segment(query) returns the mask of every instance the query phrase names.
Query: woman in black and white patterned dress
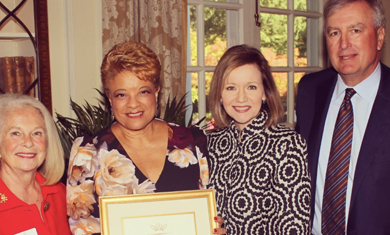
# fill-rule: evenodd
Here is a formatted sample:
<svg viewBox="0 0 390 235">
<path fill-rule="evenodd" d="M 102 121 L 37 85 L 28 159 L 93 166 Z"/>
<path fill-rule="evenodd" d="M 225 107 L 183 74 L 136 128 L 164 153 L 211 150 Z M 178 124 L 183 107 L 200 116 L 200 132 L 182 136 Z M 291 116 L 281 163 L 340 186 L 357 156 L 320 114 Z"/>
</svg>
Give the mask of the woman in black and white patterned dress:
<svg viewBox="0 0 390 235">
<path fill-rule="evenodd" d="M 233 46 L 226 51 L 216 67 L 211 84 L 210 97 L 210 107 L 217 129 L 208 134 L 208 146 L 210 161 L 210 176 L 209 187 L 216 190 L 217 209 L 219 214 L 224 220 L 224 225 L 229 235 L 282 234 L 309 234 L 310 206 L 310 178 L 308 173 L 306 144 L 302 137 L 294 131 L 279 124 L 284 113 L 282 104 L 267 61 L 259 50 L 245 45 Z"/>
</svg>

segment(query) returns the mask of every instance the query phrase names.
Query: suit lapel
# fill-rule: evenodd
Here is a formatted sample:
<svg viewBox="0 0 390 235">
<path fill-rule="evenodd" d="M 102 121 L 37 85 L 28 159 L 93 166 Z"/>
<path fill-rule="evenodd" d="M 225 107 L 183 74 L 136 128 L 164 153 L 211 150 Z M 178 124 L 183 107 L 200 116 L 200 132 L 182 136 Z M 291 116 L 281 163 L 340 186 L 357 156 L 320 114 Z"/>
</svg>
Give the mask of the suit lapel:
<svg viewBox="0 0 390 235">
<path fill-rule="evenodd" d="M 316 169 L 311 169 L 313 173 L 317 171 L 318 158 L 324 126 L 330 102 L 337 79 L 337 76 L 333 76 L 335 77 L 327 80 L 318 86 L 315 98 L 315 105 L 314 118 L 312 126 L 308 140 L 308 149 L 310 158 L 311 158 L 317 162 L 311 165 Z"/>
<path fill-rule="evenodd" d="M 352 194 L 350 208 L 352 207 L 364 178 L 366 177 L 367 172 L 371 165 L 379 149 L 383 146 L 387 145 L 388 141 L 387 137 L 390 130 L 390 101 L 389 97 L 390 91 L 390 70 L 382 65 L 381 79 L 378 91 L 371 113 L 364 136 L 359 154 L 358 160 L 355 172 Z"/>
<path fill-rule="evenodd" d="M 325 75 L 329 77 L 317 86 L 316 90 L 315 101 L 315 108 L 313 122 L 308 140 L 308 146 L 309 166 L 311 174 L 312 197 L 314 198 L 316 187 L 317 170 L 318 164 L 319 154 L 323 132 L 325 122 L 330 102 L 334 89 L 337 79 L 337 73 L 329 73 Z M 315 200 L 311 200 L 313 205 Z"/>
</svg>

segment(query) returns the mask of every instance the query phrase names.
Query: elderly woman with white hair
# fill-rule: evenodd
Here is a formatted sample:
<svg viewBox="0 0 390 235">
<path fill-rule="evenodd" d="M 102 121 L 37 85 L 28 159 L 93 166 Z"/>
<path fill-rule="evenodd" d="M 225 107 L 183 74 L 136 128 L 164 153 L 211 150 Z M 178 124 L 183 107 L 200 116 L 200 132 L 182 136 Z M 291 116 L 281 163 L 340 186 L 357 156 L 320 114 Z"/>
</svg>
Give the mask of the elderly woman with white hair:
<svg viewBox="0 0 390 235">
<path fill-rule="evenodd" d="M 11 94 L 0 95 L 0 222 L 0 234 L 4 235 L 13 234 L 65 235 L 70 233 L 66 211 L 65 186 L 58 182 L 63 174 L 64 170 L 64 158 L 62 146 L 53 120 L 50 114 L 43 104 L 34 98 L 25 95 Z"/>
</svg>

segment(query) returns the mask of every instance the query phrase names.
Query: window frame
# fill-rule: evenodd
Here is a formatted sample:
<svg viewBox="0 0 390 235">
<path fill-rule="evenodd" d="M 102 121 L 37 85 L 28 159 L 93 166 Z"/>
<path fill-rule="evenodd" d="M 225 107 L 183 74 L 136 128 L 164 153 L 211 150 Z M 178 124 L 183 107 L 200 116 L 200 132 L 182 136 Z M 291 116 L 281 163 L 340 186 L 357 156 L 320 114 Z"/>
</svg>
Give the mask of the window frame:
<svg viewBox="0 0 390 235">
<path fill-rule="evenodd" d="M 294 10 L 294 1 L 287 0 L 287 9 L 270 8 L 259 6 L 259 14 L 266 13 L 287 15 L 287 66 L 271 66 L 271 73 L 287 73 L 287 118 L 286 122 L 292 125 L 296 122 L 295 107 L 294 80 L 294 73 L 310 73 L 319 71 L 323 69 L 325 60 L 324 53 L 324 41 L 322 28 L 323 24 L 323 18 L 322 14 L 323 10 L 323 0 L 318 0 L 319 7 L 318 12 Z M 320 30 L 316 33 L 309 34 L 310 30 L 308 30 L 307 38 L 317 38 L 317 40 L 310 40 L 308 48 L 308 54 L 310 53 L 309 49 L 315 47 L 319 48 L 310 52 L 316 54 L 318 66 L 309 66 L 309 60 L 308 62 L 308 66 L 302 67 L 294 66 L 294 21 L 295 17 L 305 17 L 318 19 L 318 24 L 317 26 Z M 314 24 L 312 27 L 316 27 Z M 260 39 L 260 45 L 261 43 L 261 37 Z"/>
</svg>

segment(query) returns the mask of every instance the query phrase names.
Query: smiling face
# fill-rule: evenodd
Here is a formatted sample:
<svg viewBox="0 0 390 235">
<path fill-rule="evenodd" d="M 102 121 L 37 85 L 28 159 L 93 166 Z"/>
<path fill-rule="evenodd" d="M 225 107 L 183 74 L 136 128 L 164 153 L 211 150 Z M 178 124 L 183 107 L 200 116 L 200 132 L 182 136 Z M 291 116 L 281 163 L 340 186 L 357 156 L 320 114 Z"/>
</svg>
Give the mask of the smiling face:
<svg viewBox="0 0 390 235">
<path fill-rule="evenodd" d="M 135 131 L 144 129 L 155 117 L 158 94 L 159 89 L 156 89 L 152 82 L 148 81 L 144 81 L 135 76 L 132 72 L 124 71 L 118 74 L 108 85 L 108 96 L 116 121 L 123 127 L 129 130 L 133 130 Z"/>
<path fill-rule="evenodd" d="M 1 131 L 1 142 L 0 153 L 2 160 L 2 165 L 1 170 L 3 171 L 9 169 L 17 173 L 28 172 L 35 172 L 44 161 L 46 156 L 47 140 L 47 134 L 43 117 L 35 108 L 30 107 L 13 109 L 6 119 L 3 127 Z"/>
<path fill-rule="evenodd" d="M 265 99 L 265 93 L 261 78 L 262 76 L 258 68 L 253 63 L 236 68 L 226 77 L 221 99 L 224 108 L 227 113 L 234 121 L 238 129 L 242 130 L 256 118 L 260 111 L 262 103 L 262 99 Z"/>
<path fill-rule="evenodd" d="M 332 15 L 329 16 L 326 22 L 326 41 L 330 60 L 334 68 L 338 71 L 346 85 L 352 86 L 356 85 L 368 77 L 375 69 L 380 60 L 380 51 L 383 45 L 385 32 L 384 28 L 374 29 L 373 14 L 371 9 L 367 3 L 363 1 L 360 1 L 348 4 L 338 10 Z"/>
</svg>

